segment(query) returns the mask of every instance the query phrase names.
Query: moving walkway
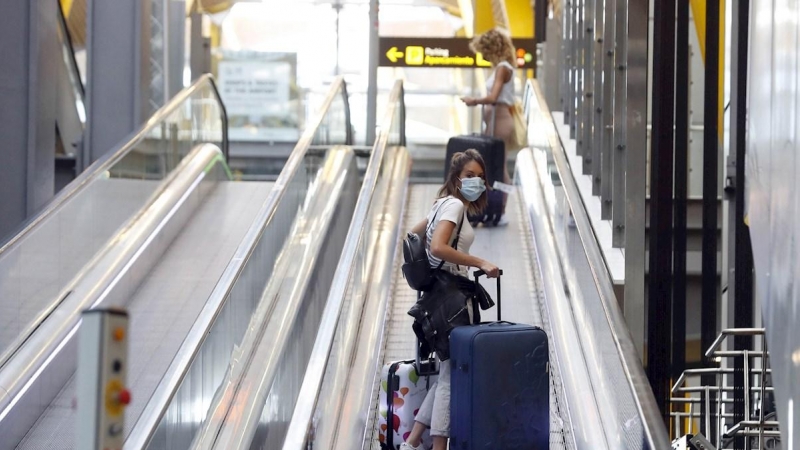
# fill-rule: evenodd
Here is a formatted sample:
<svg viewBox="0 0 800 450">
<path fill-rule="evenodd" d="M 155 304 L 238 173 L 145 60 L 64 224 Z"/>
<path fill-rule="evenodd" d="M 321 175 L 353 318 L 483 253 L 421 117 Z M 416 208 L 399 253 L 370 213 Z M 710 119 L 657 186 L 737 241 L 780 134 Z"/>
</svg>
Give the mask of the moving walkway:
<svg viewBox="0 0 800 450">
<path fill-rule="evenodd" d="M 521 151 L 516 160 L 515 192 L 510 195 L 508 209 L 511 225 L 504 228 L 478 228 L 473 252 L 498 264 L 505 271 L 506 291 L 504 310 L 506 319 L 543 326 L 550 336 L 551 378 L 551 448 L 601 448 L 652 449 L 670 448 L 666 430 L 612 290 L 612 286 L 548 111 L 534 83 L 526 92 L 531 148 Z M 359 198 L 318 328 L 304 332 L 301 339 L 315 339 L 307 366 L 286 376 L 294 379 L 293 390 L 283 395 L 276 379 L 257 378 L 257 382 L 244 376 L 239 388 L 226 389 L 219 397 L 229 399 L 212 427 L 206 428 L 192 448 L 339 449 L 378 449 L 378 396 L 380 368 L 386 362 L 414 356 L 414 338 L 406 312 L 417 298 L 401 277 L 400 234 L 426 214 L 439 185 L 409 184 L 411 163 L 404 146 L 404 108 L 401 82 L 395 86 L 362 182 Z M 254 347 L 255 360 L 270 356 L 268 346 Z M 250 402 L 254 396 L 268 402 Z"/>
<path fill-rule="evenodd" d="M 416 298 L 400 275 L 399 237 L 426 213 L 439 185 L 410 184 L 411 161 L 405 147 L 403 83 L 397 82 L 363 174 L 349 140 L 346 90 L 341 80 L 336 80 L 317 120 L 304 134 L 275 184 L 231 182 L 225 163 L 224 121 L 213 89 L 197 98 L 198 84 L 148 122 L 135 143 L 121 147 L 82 176 L 0 252 L 0 288 L 12 287 L 11 299 L 37 299 L 23 309 L 22 303 L 3 305 L 17 314 L 0 349 L 0 434 L 9 439 L 0 448 L 63 448 L 77 420 L 71 407 L 75 366 L 74 336 L 82 308 L 122 304 L 131 311 L 131 388 L 135 400 L 126 413 L 126 448 L 199 448 L 334 449 L 377 448 L 379 372 L 384 362 L 412 357 L 415 343 L 406 312 Z M 551 448 L 669 448 L 666 431 L 613 293 L 612 285 L 547 108 L 534 83 L 526 91 L 530 147 L 517 155 L 514 191 L 508 202 L 509 227 L 477 229 L 473 252 L 498 264 L 506 273 L 505 319 L 543 326 L 550 338 L 551 380 Z M 70 239 L 70 225 L 86 219 L 96 230 L 90 243 Z M 168 121 L 163 118 L 177 111 L 192 111 L 190 118 Z M 46 274 L 50 262 L 59 276 L 28 283 Z"/>
<path fill-rule="evenodd" d="M 0 249 L 0 305 L 4 322 L 0 342 L 0 448 L 75 448 L 76 392 L 77 337 L 82 309 L 121 306 L 130 312 L 128 386 L 134 397 L 126 410 L 126 448 L 177 448 L 188 446 L 218 388 L 225 382 L 231 355 L 235 356 L 252 316 L 268 316 L 285 301 L 281 296 L 266 297 L 275 281 L 286 281 L 286 272 L 274 273 L 274 267 L 291 267 L 294 262 L 315 269 L 318 256 L 328 253 L 338 258 L 337 238 L 324 248 L 305 246 L 307 235 L 344 236 L 347 220 L 357 195 L 355 156 L 350 148 L 347 99 L 343 79 L 334 81 L 321 111 L 299 142 L 276 182 L 235 182 L 227 166 L 227 119 L 212 79 L 204 76 L 161 109 L 130 139 L 89 168 Z M 325 152 L 308 153 L 309 147 L 324 148 L 333 144 L 344 144 Z"/>
</svg>

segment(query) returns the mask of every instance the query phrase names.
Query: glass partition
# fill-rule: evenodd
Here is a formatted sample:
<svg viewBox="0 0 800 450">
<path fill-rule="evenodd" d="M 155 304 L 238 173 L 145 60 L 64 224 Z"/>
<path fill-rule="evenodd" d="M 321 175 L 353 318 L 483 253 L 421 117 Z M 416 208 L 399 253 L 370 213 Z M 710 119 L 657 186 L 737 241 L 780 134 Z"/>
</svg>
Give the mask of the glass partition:
<svg viewBox="0 0 800 450">
<path fill-rule="evenodd" d="M 362 448 L 353 442 L 363 437 L 354 432 L 370 425 L 363 422 L 364 411 L 370 411 L 369 402 L 375 397 L 370 389 L 344 389 L 348 383 L 358 386 L 373 386 L 375 354 L 379 349 L 378 341 L 383 334 L 374 328 L 384 326 L 393 260 L 389 255 L 396 247 L 399 218 L 398 212 L 402 207 L 410 162 L 404 147 L 405 114 L 402 83 L 398 80 L 389 98 L 389 107 L 374 145 L 345 244 L 325 307 L 309 364 L 283 446 L 283 450 L 298 450 L 308 447 L 309 427 L 313 424 L 315 429 L 313 439 L 315 448 Z M 351 430 L 344 436 L 336 430 Z"/>
<path fill-rule="evenodd" d="M 585 361 L 595 402 L 601 410 L 602 426 L 609 448 L 643 449 L 664 447 L 669 442 L 663 422 L 613 289 L 609 273 L 590 223 L 551 116 L 537 85 L 533 82 L 525 92 L 531 146 L 518 163 L 517 182 L 522 184 L 531 217 L 547 224 L 536 237 L 537 247 L 552 247 L 551 253 L 556 261 L 542 261 L 542 265 L 556 265 L 562 273 L 562 279 L 550 283 L 555 286 L 546 297 L 554 327 L 573 326 L 553 319 L 557 310 L 564 317 L 571 316 L 579 343 L 569 354 L 559 354 L 562 374 L 577 370 L 579 361 Z M 580 404 L 593 399 L 576 399 L 575 393 L 566 392 L 571 408 L 582 408 Z M 535 191 L 540 191 L 542 208 L 537 208 L 538 202 L 527 198 Z M 554 347 L 568 351 L 564 342 L 553 342 Z M 534 189 L 526 188 L 533 183 L 539 185 Z M 539 259 L 546 253 L 540 248 Z M 547 236 L 548 230 L 552 230 L 552 236 Z"/>
<path fill-rule="evenodd" d="M 345 85 L 342 78 L 337 78 L 331 85 L 327 96 L 316 116 L 309 124 L 291 154 L 275 185 L 194 324 L 173 361 L 132 430 L 126 443 L 126 448 L 173 449 L 188 448 L 208 417 L 209 410 L 219 389 L 227 380 L 229 363 L 236 359 L 251 318 L 272 275 L 277 259 L 289 238 L 292 227 L 308 198 L 309 189 L 315 181 L 320 156 L 308 152 L 310 146 L 349 142 L 349 110 Z"/>
<path fill-rule="evenodd" d="M 99 252 L 137 213 L 152 202 L 162 186 L 162 182 L 195 146 L 202 143 L 212 143 L 227 151 L 225 111 L 211 77 L 203 77 L 162 108 L 137 132 L 94 164 L 69 185 L 0 249 L 0 366 L 58 304 L 69 295 L 71 283 Z"/>
</svg>

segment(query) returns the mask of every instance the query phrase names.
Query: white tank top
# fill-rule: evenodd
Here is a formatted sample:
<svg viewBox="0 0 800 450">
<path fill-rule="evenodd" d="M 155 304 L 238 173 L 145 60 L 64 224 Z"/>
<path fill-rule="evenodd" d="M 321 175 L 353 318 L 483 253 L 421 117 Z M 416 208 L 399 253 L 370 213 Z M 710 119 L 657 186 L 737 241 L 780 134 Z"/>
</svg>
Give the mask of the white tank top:
<svg viewBox="0 0 800 450">
<path fill-rule="evenodd" d="M 491 92 L 495 81 L 495 77 L 500 66 L 504 66 L 512 71 L 512 76 L 508 82 L 504 83 L 497 99 L 497 103 L 505 104 L 510 106 L 515 104 L 514 89 L 514 79 L 513 75 L 514 67 L 506 61 L 501 61 L 486 82 L 486 89 L 487 95 Z"/>
</svg>

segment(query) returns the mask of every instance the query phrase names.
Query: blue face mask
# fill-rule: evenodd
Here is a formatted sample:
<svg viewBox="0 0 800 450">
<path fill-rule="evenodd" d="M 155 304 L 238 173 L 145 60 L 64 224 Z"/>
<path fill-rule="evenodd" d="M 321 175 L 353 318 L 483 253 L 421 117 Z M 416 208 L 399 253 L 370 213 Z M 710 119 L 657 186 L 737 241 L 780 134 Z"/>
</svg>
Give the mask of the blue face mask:
<svg viewBox="0 0 800 450">
<path fill-rule="evenodd" d="M 472 202 L 477 200 L 486 189 L 484 180 L 479 177 L 474 177 L 470 178 L 465 178 L 461 179 L 461 185 L 460 190 L 463 197 L 468 201 Z"/>
</svg>

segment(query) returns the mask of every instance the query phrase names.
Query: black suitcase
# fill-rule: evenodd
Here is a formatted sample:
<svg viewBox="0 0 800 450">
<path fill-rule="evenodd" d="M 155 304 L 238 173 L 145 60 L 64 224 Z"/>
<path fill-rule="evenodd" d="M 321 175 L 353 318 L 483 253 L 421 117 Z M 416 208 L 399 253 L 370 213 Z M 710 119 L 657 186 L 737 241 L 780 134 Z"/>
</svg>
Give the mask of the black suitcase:
<svg viewBox="0 0 800 450">
<path fill-rule="evenodd" d="M 486 165 L 486 179 L 490 187 L 494 185 L 495 181 L 504 182 L 505 147 L 503 141 L 489 136 L 479 135 L 455 136 L 448 141 L 446 152 L 444 177 L 446 182 L 453 154 L 471 149 L 477 150 L 483 158 Z M 468 215 L 468 219 L 473 226 L 482 223 L 489 225 L 497 225 L 502 215 L 503 193 L 496 190 L 488 189 L 488 205 L 481 215 Z"/>
<path fill-rule="evenodd" d="M 496 112 L 494 109 L 489 127 L 492 131 L 487 135 L 474 134 L 454 137 L 449 140 L 447 144 L 444 173 L 445 182 L 448 175 L 453 154 L 471 149 L 477 150 L 483 158 L 486 166 L 486 172 L 485 176 L 489 186 L 487 208 L 479 215 L 469 215 L 468 219 L 473 226 L 482 223 L 493 226 L 497 225 L 502 215 L 504 195 L 502 192 L 490 189 L 496 181 L 504 182 L 505 150 L 505 145 L 502 140 L 492 137 Z"/>
<path fill-rule="evenodd" d="M 486 176 L 489 186 L 492 186 L 495 181 L 503 182 L 504 175 L 503 166 L 505 163 L 505 146 L 502 140 L 489 136 L 477 135 L 470 135 L 456 136 L 449 139 L 446 149 L 446 154 L 444 170 L 444 176 L 445 182 L 448 175 L 453 154 L 457 152 L 463 152 L 469 149 L 474 149 L 478 151 L 483 158 L 486 165 Z"/>
<path fill-rule="evenodd" d="M 451 448 L 462 450 L 490 449 L 497 450 L 543 450 L 549 448 L 549 363 L 548 340 L 545 332 L 538 327 L 500 321 L 500 281 L 498 277 L 497 299 L 498 321 L 470 326 L 457 327 L 451 333 L 450 340 L 451 360 Z M 480 271 L 475 274 L 477 282 Z"/>
</svg>

